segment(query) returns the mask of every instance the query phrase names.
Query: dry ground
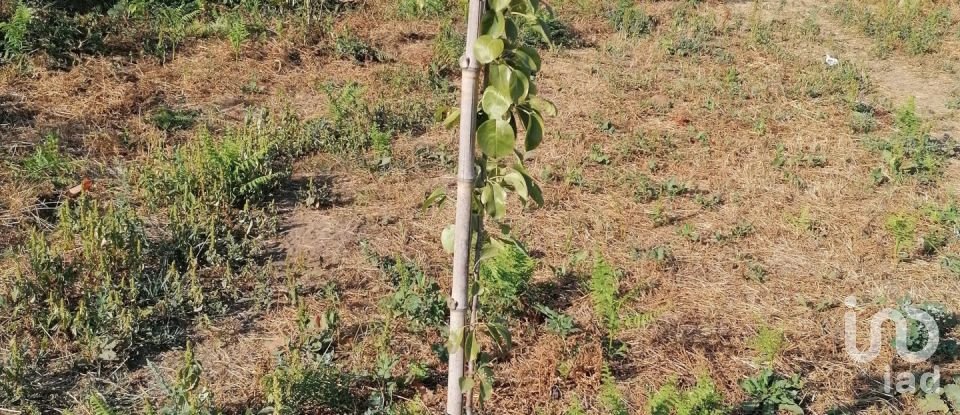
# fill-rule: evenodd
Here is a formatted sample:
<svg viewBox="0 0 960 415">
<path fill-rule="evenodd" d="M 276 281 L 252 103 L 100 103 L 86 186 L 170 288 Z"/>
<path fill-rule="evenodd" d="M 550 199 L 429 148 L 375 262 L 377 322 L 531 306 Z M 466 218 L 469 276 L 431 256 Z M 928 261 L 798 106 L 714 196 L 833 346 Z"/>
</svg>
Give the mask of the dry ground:
<svg viewBox="0 0 960 415">
<path fill-rule="evenodd" d="M 946 204 L 956 196 L 960 167 L 950 159 L 944 177 L 929 185 L 912 179 L 875 186 L 870 172 L 883 161 L 864 141 L 893 134 L 891 111 L 915 97 L 918 111 L 936 135 L 960 136 L 960 114 L 947 106 L 960 88 L 957 38 L 932 55 L 876 58 L 869 52 L 870 40 L 834 19 L 827 6 L 811 1 L 745 3 L 704 3 L 693 12 L 712 26 L 703 51 L 688 56 L 672 55 L 664 44 L 673 23 L 674 1 L 646 4 L 659 23 L 651 35 L 633 39 L 611 31 L 592 2 L 563 1 L 553 6 L 588 46 L 544 53 L 540 94 L 556 102 L 560 115 L 548 120 L 549 139 L 531 157 L 530 168 L 542 181 L 547 205 L 538 209 L 510 208 L 516 233 L 536 256 L 535 299 L 573 316 L 581 331 L 564 339 L 545 330 L 537 313 L 522 315 L 513 322 L 515 347 L 510 358 L 496 365 L 497 386 L 489 414 L 563 413 L 575 396 L 590 413 L 603 413 L 597 400 L 605 361 L 585 280 L 599 255 L 624 272 L 622 292 L 634 292 L 626 307 L 649 316 L 649 322 L 629 328 L 619 337 L 628 347 L 625 356 L 609 365 L 633 413 L 642 413 L 649 393 L 672 377 L 687 385 L 703 373 L 712 377 L 731 404 L 745 398 L 737 383 L 760 369 L 753 343 L 760 328 L 782 329 L 786 341 L 773 362 L 779 372 L 803 375 L 811 414 L 838 408 L 865 414 L 915 413 L 913 398 L 879 394 L 884 366 L 896 360 L 889 351 L 869 366 L 852 363 L 843 348 L 843 299 L 852 295 L 860 299 L 862 319 L 904 297 L 934 301 L 960 311 L 960 279 L 940 267 L 941 256 L 960 251 L 960 244 L 948 244 L 940 254 L 896 261 L 886 221 L 890 215 Z M 3 125 L 3 146 L 29 146 L 41 131 L 58 130 L 78 154 L 102 160 L 132 156 L 155 140 L 190 140 L 189 132 L 167 137 L 143 122 L 143 113 L 162 101 L 198 109 L 213 123 L 236 123 L 247 107 L 290 108 L 308 118 L 323 113 L 327 104 L 316 85 L 331 80 L 358 80 L 371 96 L 391 89 L 381 74 L 393 67 L 426 71 L 437 26 L 369 16 L 386 15 L 389 5 L 373 2 L 341 23 L 381 45 L 393 62 L 362 65 L 332 59 L 281 41 L 252 45 L 235 61 L 229 46 L 215 40 L 192 45 L 166 66 L 147 62 L 126 65 L 93 58 L 66 72 L 39 72 L 27 77 L 6 76 L 0 84 L 3 106 L 29 115 L 28 121 Z M 339 202 L 330 208 L 293 207 L 282 210 L 284 230 L 277 243 L 287 258 L 268 267 L 268 273 L 297 268 L 308 293 L 334 283 L 340 296 L 335 304 L 319 294 L 309 298 L 314 312 L 336 305 L 344 322 L 336 357 L 349 368 L 372 367 L 379 304 L 391 287 L 362 249 L 411 259 L 448 290 L 449 258 L 440 248 L 439 231 L 453 218 L 452 206 L 421 211 L 422 198 L 438 187 L 453 189 L 453 167 L 424 161 L 422 153 L 454 155 L 454 133 L 436 127 L 417 137 L 401 136 L 394 143 L 394 168 L 376 173 L 350 160 L 321 153 L 297 164 L 295 178 L 330 177 Z M 224 406 L 238 406 L 261 399 L 258 380 L 294 328 L 295 309 L 281 307 L 250 321 L 242 315 L 199 328 L 194 336 L 209 387 Z M 822 60 L 827 52 L 863 71 L 870 81 L 855 99 L 877 108 L 878 131 L 864 135 L 851 130 L 851 107 L 842 92 L 813 97 L 803 93 L 807 79 L 829 73 Z M 444 369 L 424 340 L 397 323 L 389 347 L 402 360 L 398 372 L 417 360 Z M 649 201 L 636 198 L 639 176 L 686 184 L 688 193 Z M 29 204 L 14 196 L 29 190 L 4 182 L 4 215 L 14 218 Z M 416 392 L 427 408 L 440 409 L 445 393 L 443 385 L 421 385 Z M 132 393 L 152 393 L 151 376 L 144 370 L 129 377 Z M 159 367 L 173 371 L 180 352 L 170 350 L 159 357 Z M 672 260 L 652 261 L 645 253 L 657 246 L 668 247 Z M 242 94 L 239 87 L 255 78 L 262 94 Z M 804 31 L 803 21 L 812 15 L 820 33 Z M 954 374 L 959 364 L 945 361 L 941 370 Z M 591 152 L 606 154 L 607 164 L 591 159 Z M 769 41 L 757 41 L 758 30 L 768 30 Z M 777 167 L 778 145 L 787 162 Z M 299 53 L 298 63 L 289 63 L 291 50 Z M 753 231 L 728 237 L 739 227 Z M 698 203 L 716 196 L 718 204 Z"/>
</svg>

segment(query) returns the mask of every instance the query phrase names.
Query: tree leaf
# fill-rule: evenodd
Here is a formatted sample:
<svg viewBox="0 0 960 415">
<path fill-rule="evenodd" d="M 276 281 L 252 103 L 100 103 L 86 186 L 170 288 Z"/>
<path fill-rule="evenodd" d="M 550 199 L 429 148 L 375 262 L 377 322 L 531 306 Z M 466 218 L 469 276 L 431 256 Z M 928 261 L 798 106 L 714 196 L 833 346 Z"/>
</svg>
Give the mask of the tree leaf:
<svg viewBox="0 0 960 415">
<path fill-rule="evenodd" d="M 489 183 L 484 189 L 483 197 L 485 197 L 484 206 L 488 214 L 495 219 L 500 219 L 505 215 L 506 197 L 506 190 L 500 185 L 496 183 Z"/>
<path fill-rule="evenodd" d="M 545 114 L 551 116 L 557 116 L 557 109 L 553 103 L 545 99 L 541 98 L 537 96 L 531 96 L 529 99 L 529 103 L 530 107 L 536 110 L 542 114 Z"/>
<path fill-rule="evenodd" d="M 504 48 L 504 44 L 502 40 L 488 35 L 483 35 L 477 39 L 474 45 L 474 55 L 480 64 L 487 64 L 495 60 L 501 56 Z"/>
<path fill-rule="evenodd" d="M 461 349 L 463 342 L 464 329 L 462 327 L 451 331 L 448 338 L 447 345 L 448 353 L 452 353 Z"/>
<path fill-rule="evenodd" d="M 492 119 L 499 119 L 509 112 L 513 104 L 513 102 L 508 95 L 503 92 L 508 90 L 501 90 L 493 85 L 488 85 L 484 92 L 483 96 L 481 100 L 481 105 L 485 113 L 487 113 Z"/>
<path fill-rule="evenodd" d="M 510 92 L 514 102 L 522 102 L 526 100 L 530 89 L 530 79 L 523 73 L 516 70 L 511 78 Z"/>
<path fill-rule="evenodd" d="M 544 201 L 541 189 L 537 183 L 531 180 L 528 183 L 528 191 L 530 195 L 531 199 L 533 199 L 537 204 L 537 205 L 542 207 L 544 205 Z"/>
<path fill-rule="evenodd" d="M 448 253 L 452 254 L 454 250 L 454 244 L 455 228 L 453 224 L 446 226 L 443 230 L 441 234 L 441 242 L 444 250 Z"/>
<path fill-rule="evenodd" d="M 482 406 L 484 402 L 492 396 L 493 388 L 493 373 L 487 365 L 482 365 L 477 372 L 480 381 L 479 404 Z"/>
<path fill-rule="evenodd" d="M 489 0 L 489 7 L 493 10 L 497 12 L 502 12 L 507 9 L 510 5 L 510 0 Z"/>
<path fill-rule="evenodd" d="M 943 394 L 952 404 L 954 408 L 960 410 L 960 386 L 956 383 L 952 383 L 943 387 Z"/>
<path fill-rule="evenodd" d="M 506 20 L 502 12 L 486 13 L 483 17 L 481 24 L 481 33 L 496 38 L 504 37 L 505 29 L 505 22 Z"/>
<path fill-rule="evenodd" d="M 472 390 L 474 386 L 474 381 L 472 378 L 466 377 L 462 377 L 459 382 L 460 386 L 462 392 L 467 392 L 472 391 Z"/>
<path fill-rule="evenodd" d="M 513 76 L 513 70 L 507 65 L 499 63 L 494 63 L 489 65 L 488 64 L 486 79 L 487 79 L 488 87 L 492 86 L 501 91 L 508 91 L 511 87 L 511 79 Z"/>
<path fill-rule="evenodd" d="M 461 113 L 459 109 L 451 109 L 446 117 L 443 121 L 442 124 L 445 129 L 451 129 L 455 127 L 459 123 L 460 119 Z"/>
<path fill-rule="evenodd" d="M 537 148 L 542 141 L 544 130 L 544 122 L 538 113 L 534 111 L 528 112 L 520 110 L 519 112 L 521 121 L 523 122 L 526 133 L 525 140 L 525 147 L 526 151 L 531 151 Z"/>
<path fill-rule="evenodd" d="M 527 189 L 526 182 L 523 176 L 519 172 L 515 171 L 511 171 L 504 176 L 504 182 L 516 192 L 519 197 L 525 201 L 529 196 Z"/>
<path fill-rule="evenodd" d="M 444 188 L 438 188 L 433 191 L 423 202 L 421 207 L 424 211 L 428 208 L 432 206 L 439 206 L 443 204 L 447 197 Z"/>
<path fill-rule="evenodd" d="M 788 403 L 781 403 L 778 407 L 779 410 L 788 412 L 792 414 L 803 415 L 804 413 L 803 409 L 798 405 L 792 402 Z"/>
<path fill-rule="evenodd" d="M 497 119 L 490 119 L 480 125 L 477 131 L 477 140 L 480 148 L 483 153 L 490 157 L 497 158 L 511 154 L 514 148 L 516 140 L 515 132 L 508 121 Z"/>
<path fill-rule="evenodd" d="M 480 353 L 480 347 L 477 341 L 475 333 L 471 331 L 472 332 L 467 333 L 464 345 L 465 349 L 465 354 L 470 362 L 475 362 Z"/>
<path fill-rule="evenodd" d="M 514 67 L 523 71 L 530 75 L 532 75 L 538 72 L 540 67 L 540 58 L 538 52 L 533 48 L 526 46 L 522 46 L 511 51 L 511 58 L 509 59 L 513 64 Z"/>
</svg>

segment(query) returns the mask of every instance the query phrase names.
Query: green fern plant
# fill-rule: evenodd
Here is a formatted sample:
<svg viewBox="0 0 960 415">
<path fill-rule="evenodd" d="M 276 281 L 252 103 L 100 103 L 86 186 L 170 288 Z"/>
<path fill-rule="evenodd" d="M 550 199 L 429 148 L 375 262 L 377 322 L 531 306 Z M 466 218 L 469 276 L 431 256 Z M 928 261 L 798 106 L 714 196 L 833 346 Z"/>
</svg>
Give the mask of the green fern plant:
<svg viewBox="0 0 960 415">
<path fill-rule="evenodd" d="M 93 393 L 88 396 L 87 405 L 93 415 L 115 415 L 115 412 L 113 410 L 101 395 L 96 393 Z"/>
<path fill-rule="evenodd" d="M 702 376 L 697 378 L 696 384 L 685 390 L 678 387 L 675 379 L 669 381 L 650 396 L 647 406 L 650 415 L 726 415 L 732 411 L 723 403 L 723 397 L 717 389 L 713 381 L 707 376 Z"/>
<path fill-rule="evenodd" d="M 605 414 L 614 415 L 626 415 L 630 414 L 629 408 L 626 400 L 622 393 L 619 389 L 615 380 L 608 367 L 604 367 L 602 372 L 602 381 L 598 398 L 600 405 L 603 409 Z"/>
<path fill-rule="evenodd" d="M 619 297 L 620 284 L 619 279 L 619 274 L 604 258 L 599 257 L 594 264 L 589 283 L 590 294 L 595 314 L 607 332 L 608 336 L 614 337 L 620 328 L 620 315 L 621 301 Z"/>
<path fill-rule="evenodd" d="M 528 288 L 536 263 L 522 248 L 515 244 L 511 244 L 501 250 L 493 257 L 481 262 L 480 271 L 480 283 L 484 286 L 484 291 L 481 296 L 481 303 L 485 309 L 493 315 L 502 315 L 516 312 L 521 304 L 522 297 Z"/>
</svg>

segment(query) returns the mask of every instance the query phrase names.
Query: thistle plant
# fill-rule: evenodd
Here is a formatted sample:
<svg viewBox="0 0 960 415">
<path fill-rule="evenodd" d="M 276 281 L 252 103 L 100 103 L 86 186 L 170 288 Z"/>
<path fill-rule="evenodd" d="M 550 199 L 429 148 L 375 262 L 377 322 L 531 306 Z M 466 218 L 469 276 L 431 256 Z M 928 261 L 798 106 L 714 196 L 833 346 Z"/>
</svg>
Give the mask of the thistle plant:
<svg viewBox="0 0 960 415">
<path fill-rule="evenodd" d="M 480 350 L 479 336 L 486 335 L 501 354 L 510 346 L 509 332 L 504 324 L 487 320 L 481 321 L 478 304 L 481 291 L 479 273 L 481 263 L 518 243 L 512 238 L 506 214 L 508 197 L 511 193 L 524 205 L 531 202 L 543 205 L 542 191 L 524 167 L 524 155 L 541 144 L 544 134 L 544 116 L 556 114 L 555 105 L 539 97 L 535 82 L 542 65 L 537 50 L 523 44 L 519 30 L 521 22 L 549 41 L 538 18 L 539 2 L 535 0 L 490 0 L 484 3 L 472 0 L 469 9 L 466 51 L 461 61 L 462 77 L 461 109 L 448 117 L 447 124 L 460 122 L 460 142 L 456 223 L 443 231 L 442 238 L 445 248 L 454 254 L 450 334 L 448 346 L 450 351 L 447 414 L 460 415 L 465 407 L 467 414 L 472 414 L 475 385 L 480 405 L 492 394 L 493 379 L 491 365 L 495 355 Z M 496 234 L 485 229 L 485 221 L 491 221 Z M 478 93 L 477 82 L 482 72 L 483 84 Z"/>
</svg>

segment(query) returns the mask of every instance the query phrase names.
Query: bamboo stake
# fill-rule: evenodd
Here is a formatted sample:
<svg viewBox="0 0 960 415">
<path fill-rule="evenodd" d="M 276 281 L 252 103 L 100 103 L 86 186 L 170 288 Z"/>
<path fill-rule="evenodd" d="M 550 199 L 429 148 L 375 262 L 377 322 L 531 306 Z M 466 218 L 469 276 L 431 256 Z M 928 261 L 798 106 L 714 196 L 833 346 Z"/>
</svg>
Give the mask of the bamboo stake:
<svg viewBox="0 0 960 415">
<path fill-rule="evenodd" d="M 472 199 L 476 174 L 474 163 L 474 147 L 476 124 L 476 111 L 480 65 L 476 60 L 473 52 L 475 41 L 479 35 L 481 16 L 483 12 L 482 0 L 470 0 L 468 14 L 465 52 L 460 62 L 462 72 L 457 190 L 456 213 L 454 228 L 452 299 L 450 314 L 450 333 L 461 333 L 461 342 L 449 351 L 447 408 L 445 412 L 449 415 L 461 415 L 463 407 L 463 392 L 460 387 L 460 381 L 463 376 L 465 358 L 462 339 L 468 302 L 467 297 L 467 288 L 470 271 L 469 259 L 470 255 Z"/>
</svg>

